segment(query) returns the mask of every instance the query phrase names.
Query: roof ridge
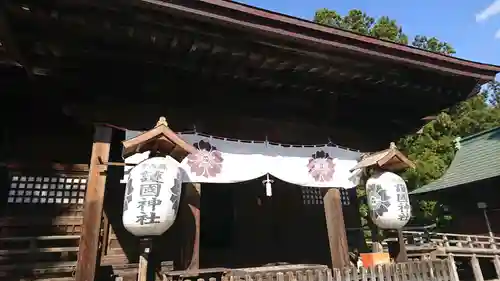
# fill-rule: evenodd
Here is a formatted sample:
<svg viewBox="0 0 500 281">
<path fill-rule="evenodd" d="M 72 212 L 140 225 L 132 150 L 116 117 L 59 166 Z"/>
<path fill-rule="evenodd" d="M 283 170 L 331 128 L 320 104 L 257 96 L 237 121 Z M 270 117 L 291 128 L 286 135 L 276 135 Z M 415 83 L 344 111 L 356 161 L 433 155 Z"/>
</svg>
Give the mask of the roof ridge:
<svg viewBox="0 0 500 281">
<path fill-rule="evenodd" d="M 500 126 L 496 126 L 496 127 L 479 132 L 465 137 L 459 140 L 460 143 L 467 142 L 477 138 L 481 136 L 492 132 L 498 130 L 500 130 Z"/>
</svg>

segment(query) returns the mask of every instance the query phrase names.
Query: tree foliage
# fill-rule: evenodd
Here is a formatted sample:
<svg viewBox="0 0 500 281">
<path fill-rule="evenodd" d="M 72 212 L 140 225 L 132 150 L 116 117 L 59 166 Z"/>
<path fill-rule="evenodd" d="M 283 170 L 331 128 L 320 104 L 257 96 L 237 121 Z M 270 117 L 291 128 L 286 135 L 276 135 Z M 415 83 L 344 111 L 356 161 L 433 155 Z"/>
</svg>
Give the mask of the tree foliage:
<svg viewBox="0 0 500 281">
<path fill-rule="evenodd" d="M 438 114 L 436 118 L 423 127 L 420 133 L 404 137 L 398 141 L 398 148 L 405 152 L 411 160 L 415 162 L 417 168 L 406 171 L 401 175 L 407 180 L 410 190 L 418 188 L 441 177 L 453 159 L 455 151 L 455 141 L 457 137 L 470 135 L 500 125 L 500 82 L 491 82 L 485 86 L 480 94 Z M 417 34 L 410 44 L 407 36 L 403 31 L 403 27 L 399 25 L 397 21 L 386 16 L 376 19 L 359 10 L 350 10 L 347 15 L 343 16 L 332 10 L 326 9 L 318 9 L 313 20 L 318 23 L 335 27 L 365 35 L 402 44 L 408 44 L 415 47 L 442 54 L 451 55 L 455 54 L 455 50 L 450 43 L 441 41 L 437 38 Z M 413 206 L 414 214 L 418 223 L 436 223 L 440 226 L 445 226 L 450 217 L 444 215 L 441 203 L 433 201 L 419 201 L 417 206 Z M 362 223 L 367 223 L 368 210 L 366 204 L 360 204 L 360 213 L 364 218 Z M 358 197 L 362 198 L 366 195 L 363 189 L 358 189 Z"/>
<path fill-rule="evenodd" d="M 442 53 L 448 55 L 452 55 L 456 53 L 454 48 L 449 44 L 448 43 L 439 41 L 436 37 L 433 37 L 429 38 L 425 36 L 420 35 L 416 35 L 412 43 L 412 46 L 422 49 L 423 49 L 438 53 Z"/>
</svg>

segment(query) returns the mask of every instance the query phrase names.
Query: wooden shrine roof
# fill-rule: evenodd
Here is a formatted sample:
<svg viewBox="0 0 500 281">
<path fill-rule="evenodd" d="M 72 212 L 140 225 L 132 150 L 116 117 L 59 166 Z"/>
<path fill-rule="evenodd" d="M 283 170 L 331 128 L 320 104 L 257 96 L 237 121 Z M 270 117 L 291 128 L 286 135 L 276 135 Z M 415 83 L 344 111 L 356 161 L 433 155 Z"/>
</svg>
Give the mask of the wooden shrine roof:
<svg viewBox="0 0 500 281">
<path fill-rule="evenodd" d="M 411 194 L 422 194 L 465 185 L 497 177 L 500 177 L 500 126 L 465 138 L 459 141 L 458 150 L 449 168 L 441 178 L 418 189 L 414 190 Z"/>
<path fill-rule="evenodd" d="M 462 75 L 469 75 L 481 79 L 490 80 L 494 77 L 493 73 L 500 72 L 500 66 L 475 62 L 432 52 L 406 45 L 391 42 L 319 24 L 306 20 L 227 0 L 203 0 L 186 3 L 179 1 L 142 0 L 143 3 L 147 3 L 165 11 L 175 13 L 181 13 L 187 17 L 195 17 L 207 22 L 217 22 L 221 24 L 231 24 L 233 28 L 241 29 L 247 32 L 253 31 L 267 34 L 267 36 L 278 37 L 289 40 L 296 40 L 313 47 L 334 48 L 350 52 L 362 54 L 395 61 L 405 64 L 411 64 L 426 68 Z"/>
<path fill-rule="evenodd" d="M 25 89 L 30 84 L 29 91 L 46 92 L 48 97 L 81 102 L 102 99 L 115 102 L 134 99 L 135 103 L 154 100 L 168 105 L 174 110 L 182 108 L 189 112 L 207 111 L 219 114 L 230 120 L 244 116 L 309 123 L 331 129 L 323 135 L 331 136 L 336 143 L 361 149 L 378 150 L 403 135 L 417 129 L 426 122 L 422 119 L 477 93 L 481 84 L 494 78 L 500 67 L 468 61 L 368 37 L 230 1 L 212 0 L 184 1 L 137 0 L 127 1 L 57 0 L 43 1 L 27 0 L 22 2 L 4 1 L 0 21 L 0 87 Z M 343 131 L 352 131 L 360 135 L 348 139 Z M 168 111 L 169 120 L 175 123 L 176 118 Z M 214 101 L 212 108 L 207 109 L 207 100 Z"/>
</svg>

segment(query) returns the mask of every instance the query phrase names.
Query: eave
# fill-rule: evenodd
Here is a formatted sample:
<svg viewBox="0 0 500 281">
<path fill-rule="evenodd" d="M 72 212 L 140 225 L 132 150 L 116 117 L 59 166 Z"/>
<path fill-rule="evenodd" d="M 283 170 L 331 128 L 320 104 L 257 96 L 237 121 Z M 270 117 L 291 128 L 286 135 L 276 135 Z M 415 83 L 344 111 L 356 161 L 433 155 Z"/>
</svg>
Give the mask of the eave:
<svg viewBox="0 0 500 281">
<path fill-rule="evenodd" d="M 50 98 L 60 98 L 66 103 L 90 103 L 94 100 L 105 99 L 115 105 L 128 93 L 133 96 L 133 104 L 147 103 L 153 100 L 168 107 L 168 112 L 183 111 L 190 112 L 186 118 L 195 124 L 193 111 L 204 117 L 209 112 L 212 123 L 221 124 L 219 120 L 254 119 L 266 120 L 269 124 L 280 122 L 312 124 L 328 129 L 321 132 L 321 142 L 328 136 L 338 144 L 370 151 L 378 150 L 387 144 L 421 126 L 423 117 L 435 114 L 477 93 L 480 84 L 493 78 L 499 67 L 469 62 L 347 32 L 329 27 L 228 1 L 154 1 L 148 0 L 120 1 L 53 0 L 48 2 L 29 0 L 22 3 L 8 2 L 7 11 L 20 53 L 26 60 L 22 66 L 36 74 L 35 82 L 25 83 L 25 78 L 15 85 L 25 84 Z M 205 97 L 239 106 L 222 106 L 207 110 Z M 271 124 L 257 133 L 275 131 Z M 16 93 L 27 93 L 23 87 L 16 87 Z M 8 59 L 19 61 L 11 51 Z M 0 82 L 7 83 L 11 80 L 4 77 Z M 279 141 L 288 142 L 288 137 Z"/>
<path fill-rule="evenodd" d="M 158 8 L 170 13 L 176 14 L 184 17 L 227 26 L 247 32 L 257 33 L 265 37 L 273 37 L 309 46 L 313 49 L 326 51 L 334 49 L 363 56 L 370 56 L 435 71 L 464 76 L 472 77 L 478 79 L 478 83 L 483 83 L 495 79 L 496 74 L 500 71 L 500 66 L 475 62 L 419 49 L 407 45 L 399 44 L 322 25 L 309 21 L 249 6 L 232 1 L 218 0 L 183 1 L 142 0 L 138 1 L 150 5 L 153 8 Z"/>
</svg>

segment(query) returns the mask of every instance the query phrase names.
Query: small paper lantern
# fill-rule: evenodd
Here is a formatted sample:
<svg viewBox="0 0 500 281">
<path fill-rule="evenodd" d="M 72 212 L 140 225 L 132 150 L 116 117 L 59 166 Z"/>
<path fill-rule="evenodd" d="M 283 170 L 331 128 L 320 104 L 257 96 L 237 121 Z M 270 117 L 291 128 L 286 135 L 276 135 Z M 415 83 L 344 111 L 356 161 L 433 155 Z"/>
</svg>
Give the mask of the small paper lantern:
<svg viewBox="0 0 500 281">
<path fill-rule="evenodd" d="M 155 157 L 144 160 L 133 168 L 130 172 L 128 181 L 126 186 L 122 219 L 124 226 L 128 231 L 137 236 L 148 236 L 161 235 L 171 227 L 175 220 L 177 214 L 181 191 L 181 175 L 178 162 L 169 156 L 165 157 Z"/>
<path fill-rule="evenodd" d="M 407 224 L 411 216 L 411 208 L 406 184 L 404 180 L 396 174 L 389 172 L 382 172 L 374 175 L 367 180 L 366 186 L 368 206 L 369 208 L 371 218 L 375 225 L 382 229 L 400 229 Z"/>
</svg>

